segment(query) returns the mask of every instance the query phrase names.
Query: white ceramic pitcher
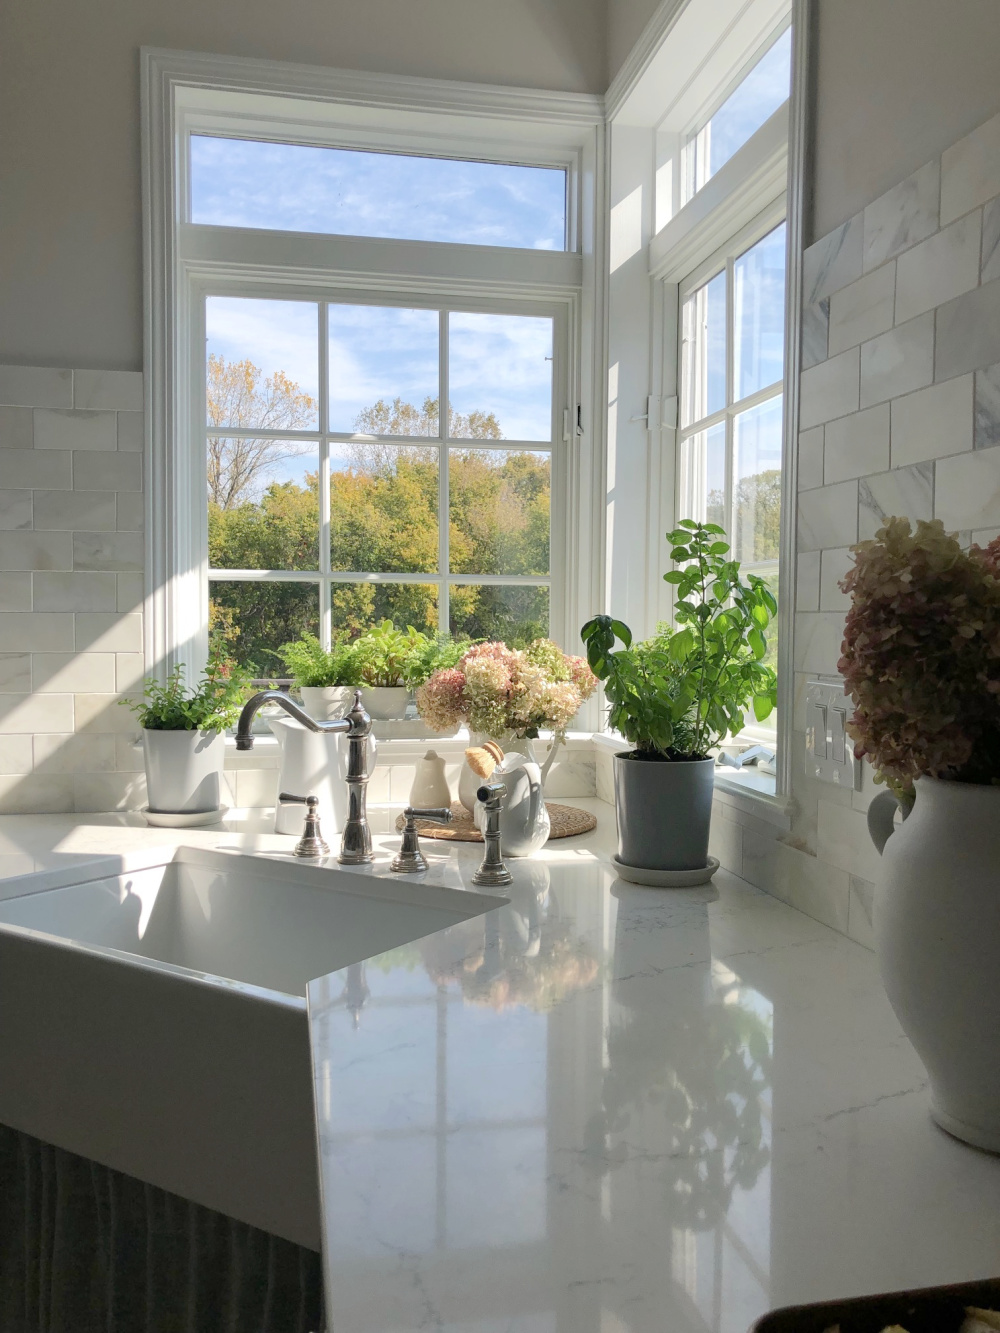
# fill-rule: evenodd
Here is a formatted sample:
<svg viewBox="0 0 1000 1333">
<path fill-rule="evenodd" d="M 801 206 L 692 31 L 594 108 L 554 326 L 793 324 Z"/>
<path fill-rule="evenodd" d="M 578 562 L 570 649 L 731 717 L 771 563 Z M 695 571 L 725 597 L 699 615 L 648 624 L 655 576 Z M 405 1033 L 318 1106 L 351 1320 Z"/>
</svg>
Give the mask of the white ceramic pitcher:
<svg viewBox="0 0 1000 1333">
<path fill-rule="evenodd" d="M 530 760 L 523 754 L 511 752 L 506 754 L 494 772 L 492 781 L 503 781 L 507 789 L 500 812 L 501 849 L 505 856 L 516 857 L 530 856 L 548 840 L 551 828 L 550 818 L 545 803 L 541 774 L 538 764 Z M 475 823 L 481 831 L 484 814 L 482 804 L 477 800 L 474 813 Z"/>
<path fill-rule="evenodd" d="M 327 842 L 332 844 L 332 836 L 341 834 L 348 815 L 348 790 L 347 786 L 348 736 L 342 733 L 312 731 L 290 717 L 267 717 L 268 725 L 281 747 L 281 763 L 277 790 L 303 796 L 314 795 L 318 798 L 322 832 Z M 276 803 L 275 833 L 301 835 L 306 813 L 305 805 Z M 370 777 L 375 765 L 376 743 L 374 736 L 368 736 L 368 772 Z"/>
</svg>

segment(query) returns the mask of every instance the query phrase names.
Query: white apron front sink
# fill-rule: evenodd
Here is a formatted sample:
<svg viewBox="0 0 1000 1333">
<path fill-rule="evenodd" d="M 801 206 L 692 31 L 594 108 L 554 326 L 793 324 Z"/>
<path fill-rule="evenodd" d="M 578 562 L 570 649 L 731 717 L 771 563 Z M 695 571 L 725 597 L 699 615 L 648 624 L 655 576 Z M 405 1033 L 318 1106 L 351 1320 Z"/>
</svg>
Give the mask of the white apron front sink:
<svg viewBox="0 0 1000 1333">
<path fill-rule="evenodd" d="M 318 1251 L 320 1243 L 313 1086 L 305 996 L 308 982 L 497 907 L 499 899 L 430 885 L 262 857 L 181 848 L 127 859 L 128 873 L 93 879 L 50 889 L 43 874 L 5 883 L 0 909 L 0 1121 Z"/>
</svg>

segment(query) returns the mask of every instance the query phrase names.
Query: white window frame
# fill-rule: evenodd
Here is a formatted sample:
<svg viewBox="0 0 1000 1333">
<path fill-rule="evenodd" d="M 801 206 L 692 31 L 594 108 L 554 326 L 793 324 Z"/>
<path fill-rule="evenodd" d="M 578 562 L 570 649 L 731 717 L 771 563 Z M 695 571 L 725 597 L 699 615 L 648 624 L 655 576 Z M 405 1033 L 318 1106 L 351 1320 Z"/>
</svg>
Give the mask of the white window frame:
<svg viewBox="0 0 1000 1333">
<path fill-rule="evenodd" d="M 144 49 L 141 54 L 145 303 L 145 353 L 147 453 L 145 643 L 147 670 L 162 676 L 179 663 L 198 664 L 207 652 L 208 587 L 204 388 L 204 299 L 209 294 L 369 300 L 378 303 L 448 303 L 452 308 L 542 310 L 556 318 L 562 362 L 554 367 L 554 399 L 551 634 L 569 648 L 596 601 L 600 578 L 601 541 L 595 540 L 601 451 L 590 424 L 599 418 L 600 311 L 595 256 L 603 242 L 600 191 L 604 108 L 599 98 L 300 67 L 274 62 Z M 187 142 L 193 132 L 561 167 L 567 171 L 567 250 L 562 252 L 196 225 L 190 222 Z"/>
</svg>

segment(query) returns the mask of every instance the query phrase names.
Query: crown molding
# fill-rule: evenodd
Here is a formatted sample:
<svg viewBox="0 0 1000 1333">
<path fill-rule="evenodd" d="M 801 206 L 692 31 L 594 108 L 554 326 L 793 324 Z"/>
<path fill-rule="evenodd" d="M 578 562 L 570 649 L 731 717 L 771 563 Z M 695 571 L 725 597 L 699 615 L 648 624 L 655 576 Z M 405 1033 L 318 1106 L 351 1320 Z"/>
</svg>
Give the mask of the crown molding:
<svg viewBox="0 0 1000 1333">
<path fill-rule="evenodd" d="M 689 0 L 661 0 L 623 64 L 613 77 L 604 98 L 604 113 L 608 122 L 614 118 L 646 70 Z"/>
</svg>

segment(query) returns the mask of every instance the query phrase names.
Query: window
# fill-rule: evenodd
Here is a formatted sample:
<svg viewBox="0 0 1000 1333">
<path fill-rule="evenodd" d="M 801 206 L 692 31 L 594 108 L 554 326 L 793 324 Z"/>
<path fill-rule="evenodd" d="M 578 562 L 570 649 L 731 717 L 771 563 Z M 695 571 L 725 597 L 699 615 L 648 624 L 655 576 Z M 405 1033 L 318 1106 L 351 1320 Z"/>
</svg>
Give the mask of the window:
<svg viewBox="0 0 1000 1333">
<path fill-rule="evenodd" d="M 689 137 L 683 151 L 684 200 L 692 198 L 781 106 L 789 96 L 791 64 L 791 28 L 786 28 L 774 42 L 755 62 L 713 114 Z"/>
<path fill-rule="evenodd" d="M 681 416 L 678 493 L 681 516 L 718 523 L 726 530 L 735 556 L 746 571 L 766 577 L 777 595 L 781 500 L 786 228 L 783 222 L 750 245 L 733 245 L 712 277 L 700 277 L 681 287 Z M 777 665 L 777 634 L 770 634 L 768 663 Z"/>
<path fill-rule="evenodd" d="M 477 638 L 528 639 L 549 633 L 554 315 L 395 305 L 210 296 L 206 300 L 206 440 L 211 619 L 259 677 L 276 672 L 279 645 L 307 630 L 328 643 L 334 634 L 354 634 L 383 618 L 431 632 L 447 630 Z"/>
</svg>

